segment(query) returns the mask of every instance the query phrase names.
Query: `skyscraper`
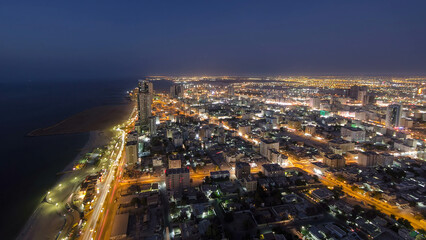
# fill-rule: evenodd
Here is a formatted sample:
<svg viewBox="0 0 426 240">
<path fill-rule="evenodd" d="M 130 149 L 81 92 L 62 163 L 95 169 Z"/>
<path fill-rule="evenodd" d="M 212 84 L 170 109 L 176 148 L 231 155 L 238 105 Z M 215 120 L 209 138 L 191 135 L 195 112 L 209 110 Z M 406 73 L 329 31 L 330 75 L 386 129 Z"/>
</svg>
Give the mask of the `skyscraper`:
<svg viewBox="0 0 426 240">
<path fill-rule="evenodd" d="M 363 97 L 362 101 L 362 105 L 366 105 L 373 104 L 375 101 L 375 95 L 370 93 L 369 93 L 364 96 Z"/>
<path fill-rule="evenodd" d="M 232 98 L 232 96 L 233 98 L 235 94 L 235 90 L 233 86 L 231 85 L 229 85 L 227 90 L 228 94 L 228 97 Z"/>
<path fill-rule="evenodd" d="M 145 80 L 139 80 L 138 87 L 138 112 L 139 122 L 142 129 L 147 127 L 148 125 L 149 127 L 149 119 L 151 116 L 152 105 L 153 91 L 153 83 Z"/>
<path fill-rule="evenodd" d="M 402 106 L 398 104 L 392 104 L 394 105 L 390 105 L 387 107 L 386 116 L 386 128 L 388 128 L 399 127 L 400 125 L 402 113 Z"/>
<path fill-rule="evenodd" d="M 149 132 L 151 136 L 156 134 L 157 132 L 156 120 L 156 116 L 151 116 L 149 119 Z"/>
<path fill-rule="evenodd" d="M 353 99 L 357 99 L 358 97 L 358 93 L 360 89 L 360 87 L 356 85 L 355 85 L 351 87 L 349 91 L 349 97 Z"/>
<path fill-rule="evenodd" d="M 313 109 L 320 109 L 320 103 L 321 103 L 319 98 L 315 97 L 313 97 L 309 99 L 309 106 Z"/>
<path fill-rule="evenodd" d="M 368 94 L 368 87 L 366 86 L 362 86 L 358 88 L 360 89 L 358 90 L 356 99 L 359 101 L 363 101 L 364 97 Z"/>
<path fill-rule="evenodd" d="M 184 96 L 184 86 L 182 85 L 174 85 L 170 87 L 170 97 L 173 98 L 183 98 Z"/>
</svg>

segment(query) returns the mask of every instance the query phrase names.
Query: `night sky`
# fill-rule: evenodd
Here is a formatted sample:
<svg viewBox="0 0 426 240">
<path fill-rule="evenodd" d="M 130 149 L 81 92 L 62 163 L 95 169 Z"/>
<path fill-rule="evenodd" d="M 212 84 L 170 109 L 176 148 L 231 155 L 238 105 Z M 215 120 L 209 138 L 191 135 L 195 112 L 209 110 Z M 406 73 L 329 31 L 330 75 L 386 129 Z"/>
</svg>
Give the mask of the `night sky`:
<svg viewBox="0 0 426 240">
<path fill-rule="evenodd" d="M 0 80 L 77 79 L 132 77 L 148 75 L 180 75 L 205 74 L 228 75 L 350 74 L 426 74 L 426 1 L 373 1 L 302 1 L 166 1 L 160 0 L 142 1 L 46 1 L 1 1 L 0 9 Z"/>
</svg>

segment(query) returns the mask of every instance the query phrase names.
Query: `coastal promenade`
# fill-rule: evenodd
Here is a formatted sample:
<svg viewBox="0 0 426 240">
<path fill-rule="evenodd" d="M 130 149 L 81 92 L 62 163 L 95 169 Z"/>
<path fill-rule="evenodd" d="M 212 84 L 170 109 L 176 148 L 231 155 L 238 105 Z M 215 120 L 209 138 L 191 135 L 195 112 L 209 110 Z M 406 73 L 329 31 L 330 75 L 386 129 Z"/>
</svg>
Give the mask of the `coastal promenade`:
<svg viewBox="0 0 426 240">
<path fill-rule="evenodd" d="M 43 200 L 31 216 L 16 239 L 61 239 L 67 237 L 71 229 L 78 224 L 80 227 L 81 223 L 79 211 L 67 210 L 67 204 L 71 205 L 74 194 L 83 180 L 89 175 L 100 171 L 106 165 L 111 165 L 112 159 L 121 154 L 112 152 L 110 157 L 103 159 L 98 166 L 89 166 L 79 170 L 72 171 L 72 167 L 82 156 L 96 148 L 106 146 L 114 137 L 114 132 L 120 132 L 120 139 L 123 143 L 124 132 L 118 128 L 116 130 L 96 131 L 91 132 L 89 140 L 78 156 L 63 170 L 63 174 L 59 181 L 47 192 Z M 135 112 L 134 108 L 131 112 L 126 119 L 131 119 Z"/>
<path fill-rule="evenodd" d="M 87 240 L 93 239 L 94 236 L 96 236 L 98 226 L 101 221 L 100 216 L 103 216 L 104 209 L 108 214 L 109 208 L 104 207 L 106 203 L 107 195 L 108 197 L 110 192 L 113 197 L 117 187 L 117 181 L 113 182 L 114 179 L 120 179 L 122 172 L 124 163 L 124 159 L 122 155 L 124 148 L 127 131 L 122 131 L 124 130 L 118 128 L 117 130 L 121 132 L 120 143 L 120 147 L 117 148 L 118 151 L 114 160 L 113 158 L 113 164 L 104 182 L 100 191 L 100 195 L 98 199 L 95 204 L 93 211 L 87 222 L 83 233 L 80 239 Z M 123 128 L 127 130 L 129 128 L 133 125 L 136 120 L 136 116 L 132 116 L 137 112 L 135 108 L 131 115 L 130 119 Z M 102 232 L 102 226 L 100 231 Z M 112 189 L 112 193 L 110 190 Z"/>
<path fill-rule="evenodd" d="M 65 168 L 63 172 L 67 172 L 60 179 L 46 194 L 43 201 L 39 205 L 30 218 L 17 238 L 18 239 L 36 239 L 57 238 L 64 233 L 66 229 L 70 229 L 74 222 L 79 220 L 79 215 L 77 211 L 69 212 L 66 208 L 66 204 L 70 202 L 75 191 L 87 175 L 97 172 L 98 168 L 87 168 L 76 171 L 71 171 L 74 162 L 79 160 L 84 154 L 95 148 L 105 145 L 109 138 L 109 134 L 105 134 L 99 130 L 94 132 L 91 132 L 89 140 L 78 156 Z"/>
</svg>

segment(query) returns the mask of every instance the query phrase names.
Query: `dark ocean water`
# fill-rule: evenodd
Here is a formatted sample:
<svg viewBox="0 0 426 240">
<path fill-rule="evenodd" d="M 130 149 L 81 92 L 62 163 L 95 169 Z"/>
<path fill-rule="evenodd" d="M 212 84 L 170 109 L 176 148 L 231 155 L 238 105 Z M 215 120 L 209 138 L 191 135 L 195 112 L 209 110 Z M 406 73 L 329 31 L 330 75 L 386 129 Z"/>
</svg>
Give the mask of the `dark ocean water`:
<svg viewBox="0 0 426 240">
<path fill-rule="evenodd" d="M 1 239 L 11 239 L 15 238 L 44 195 L 58 178 L 56 174 L 65 168 L 75 157 L 88 140 L 88 133 L 80 134 L 38 137 L 26 137 L 27 133 L 37 128 L 49 126 L 83 110 L 96 106 L 125 103 L 125 92 L 137 86 L 137 80 L 126 80 L 104 81 L 98 80 L 84 81 L 28 82 L 0 83 L 0 143 L 1 147 L 0 164 L 0 201 L 2 209 L 0 216 Z M 156 81 L 153 88 L 158 91 L 167 91 L 171 83 L 167 81 Z"/>
</svg>

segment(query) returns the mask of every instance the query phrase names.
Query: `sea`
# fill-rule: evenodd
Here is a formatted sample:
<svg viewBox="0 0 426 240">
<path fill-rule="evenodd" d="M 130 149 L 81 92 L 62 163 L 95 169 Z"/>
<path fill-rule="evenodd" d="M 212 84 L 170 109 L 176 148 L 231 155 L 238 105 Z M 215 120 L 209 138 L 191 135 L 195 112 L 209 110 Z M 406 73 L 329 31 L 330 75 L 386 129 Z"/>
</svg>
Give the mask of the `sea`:
<svg viewBox="0 0 426 240">
<path fill-rule="evenodd" d="M 137 79 L 92 80 L 40 81 L 24 81 L 0 82 L 0 203 L 1 210 L 0 219 L 1 239 L 15 239 L 27 221 L 47 192 L 60 177 L 56 174 L 62 171 L 78 154 L 89 138 L 89 133 L 63 135 L 32 137 L 25 136 L 31 131 L 35 129 L 52 125 L 77 113 L 93 107 L 105 105 L 125 103 L 127 91 L 131 90 L 137 86 Z M 154 81 L 154 90 L 159 91 L 167 91 L 173 83 L 166 80 Z"/>
</svg>

